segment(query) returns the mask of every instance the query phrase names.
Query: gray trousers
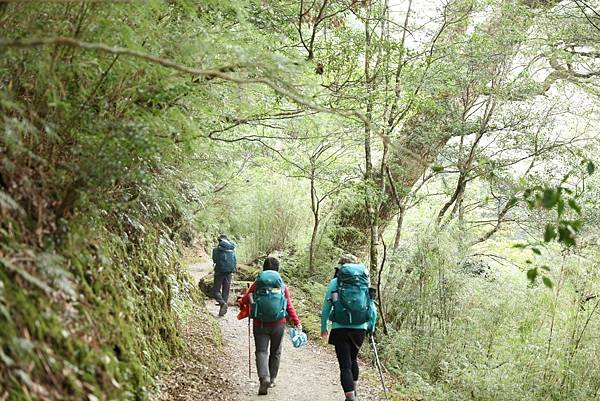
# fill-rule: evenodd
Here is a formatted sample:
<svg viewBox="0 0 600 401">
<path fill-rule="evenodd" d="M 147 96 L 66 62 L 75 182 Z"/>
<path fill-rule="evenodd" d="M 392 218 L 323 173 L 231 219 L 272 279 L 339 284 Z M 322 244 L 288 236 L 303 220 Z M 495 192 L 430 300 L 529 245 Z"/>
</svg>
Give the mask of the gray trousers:
<svg viewBox="0 0 600 401">
<path fill-rule="evenodd" d="M 226 304 L 228 299 L 230 289 L 232 273 L 222 273 L 214 272 L 213 291 L 213 296 L 216 301 L 220 304 Z"/>
<path fill-rule="evenodd" d="M 273 382 L 277 376 L 279 368 L 282 346 L 282 341 L 285 330 L 285 324 L 277 324 L 273 326 L 255 326 L 253 330 L 255 342 L 255 349 L 256 363 L 258 375 L 261 380 L 269 379 Z"/>
</svg>

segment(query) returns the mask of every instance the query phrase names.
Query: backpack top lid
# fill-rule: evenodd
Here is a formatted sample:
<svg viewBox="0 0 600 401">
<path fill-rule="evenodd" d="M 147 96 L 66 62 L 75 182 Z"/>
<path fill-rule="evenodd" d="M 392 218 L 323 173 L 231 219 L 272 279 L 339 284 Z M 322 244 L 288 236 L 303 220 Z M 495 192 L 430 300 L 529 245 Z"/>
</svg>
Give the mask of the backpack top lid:
<svg viewBox="0 0 600 401">
<path fill-rule="evenodd" d="M 338 273 L 338 283 L 342 282 L 355 281 L 363 281 L 366 279 L 368 282 L 368 270 L 365 265 L 361 264 L 352 264 L 348 263 L 341 266 Z"/>
<path fill-rule="evenodd" d="M 277 271 L 271 270 L 266 270 L 261 272 L 258 276 L 256 280 L 256 286 L 257 290 L 265 288 L 273 288 L 275 287 L 282 288 L 284 284 L 282 279 L 280 275 Z"/>
<path fill-rule="evenodd" d="M 232 251 L 236 248 L 235 243 L 225 239 L 220 239 L 217 246 L 217 249 L 221 251 Z"/>
<path fill-rule="evenodd" d="M 367 272 L 366 266 L 364 264 L 360 263 L 346 263 L 342 265 L 340 269 L 348 269 L 357 270 L 361 269 L 366 272 Z"/>
</svg>

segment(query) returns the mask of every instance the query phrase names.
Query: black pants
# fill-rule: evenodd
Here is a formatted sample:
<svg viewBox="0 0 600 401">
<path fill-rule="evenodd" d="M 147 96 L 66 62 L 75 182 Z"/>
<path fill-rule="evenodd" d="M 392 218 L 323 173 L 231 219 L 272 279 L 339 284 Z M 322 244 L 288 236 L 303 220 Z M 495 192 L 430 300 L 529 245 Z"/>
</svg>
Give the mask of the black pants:
<svg viewBox="0 0 600 401">
<path fill-rule="evenodd" d="M 338 328 L 331 331 L 329 339 L 329 343 L 335 346 L 335 350 L 339 365 L 340 371 L 340 379 L 344 392 L 351 392 L 355 390 L 355 386 L 354 382 L 358 380 L 359 376 L 359 368 L 357 360 L 358 352 L 364 341 L 366 334 L 366 330 L 362 329 L 358 329 Z"/>
<path fill-rule="evenodd" d="M 213 296 L 216 301 L 220 304 L 227 304 L 230 289 L 231 279 L 232 273 L 226 273 L 214 272 L 213 292 Z"/>
</svg>

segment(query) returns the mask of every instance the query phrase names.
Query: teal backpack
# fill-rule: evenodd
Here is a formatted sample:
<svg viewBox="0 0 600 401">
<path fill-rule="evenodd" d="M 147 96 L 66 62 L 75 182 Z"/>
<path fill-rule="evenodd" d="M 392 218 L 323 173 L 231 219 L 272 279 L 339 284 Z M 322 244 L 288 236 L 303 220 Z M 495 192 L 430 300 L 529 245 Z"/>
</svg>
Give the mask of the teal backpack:
<svg viewBox="0 0 600 401">
<path fill-rule="evenodd" d="M 370 309 L 372 304 L 369 294 L 369 279 L 367 275 L 365 266 L 361 264 L 343 264 L 340 269 L 337 276 L 337 288 L 334 292 L 332 301 L 333 305 L 333 312 L 331 315 L 331 321 L 344 325 L 362 324 L 368 321 Z"/>
<path fill-rule="evenodd" d="M 277 322 L 287 316 L 287 300 L 285 296 L 285 285 L 280 275 L 277 271 L 267 270 L 260 273 L 256 281 L 256 285 L 253 297 L 253 303 L 251 307 L 250 317 L 259 321 L 266 322 Z"/>
<path fill-rule="evenodd" d="M 212 259 L 215 264 L 215 271 L 221 273 L 230 273 L 236 271 L 236 264 L 237 264 L 235 252 L 235 245 L 233 242 L 227 241 L 222 240 L 217 247 L 213 249 Z"/>
</svg>

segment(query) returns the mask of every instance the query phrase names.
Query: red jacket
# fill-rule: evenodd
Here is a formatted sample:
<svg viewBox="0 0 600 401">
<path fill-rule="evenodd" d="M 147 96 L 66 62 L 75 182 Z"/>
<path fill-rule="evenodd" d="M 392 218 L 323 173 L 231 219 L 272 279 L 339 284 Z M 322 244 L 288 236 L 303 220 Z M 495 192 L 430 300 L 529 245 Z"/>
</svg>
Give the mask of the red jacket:
<svg viewBox="0 0 600 401">
<path fill-rule="evenodd" d="M 284 295 L 287 300 L 287 317 L 275 322 L 263 322 L 255 319 L 253 324 L 255 327 L 260 326 L 273 326 L 279 324 L 284 324 L 288 318 L 294 326 L 300 325 L 300 321 L 293 305 L 291 296 L 289 290 L 287 286 L 285 286 L 284 291 Z M 256 282 L 254 282 L 241 298 L 239 302 L 240 304 L 240 309 L 244 309 L 247 308 L 249 312 L 250 302 L 250 294 L 254 292 L 256 287 Z"/>
</svg>

